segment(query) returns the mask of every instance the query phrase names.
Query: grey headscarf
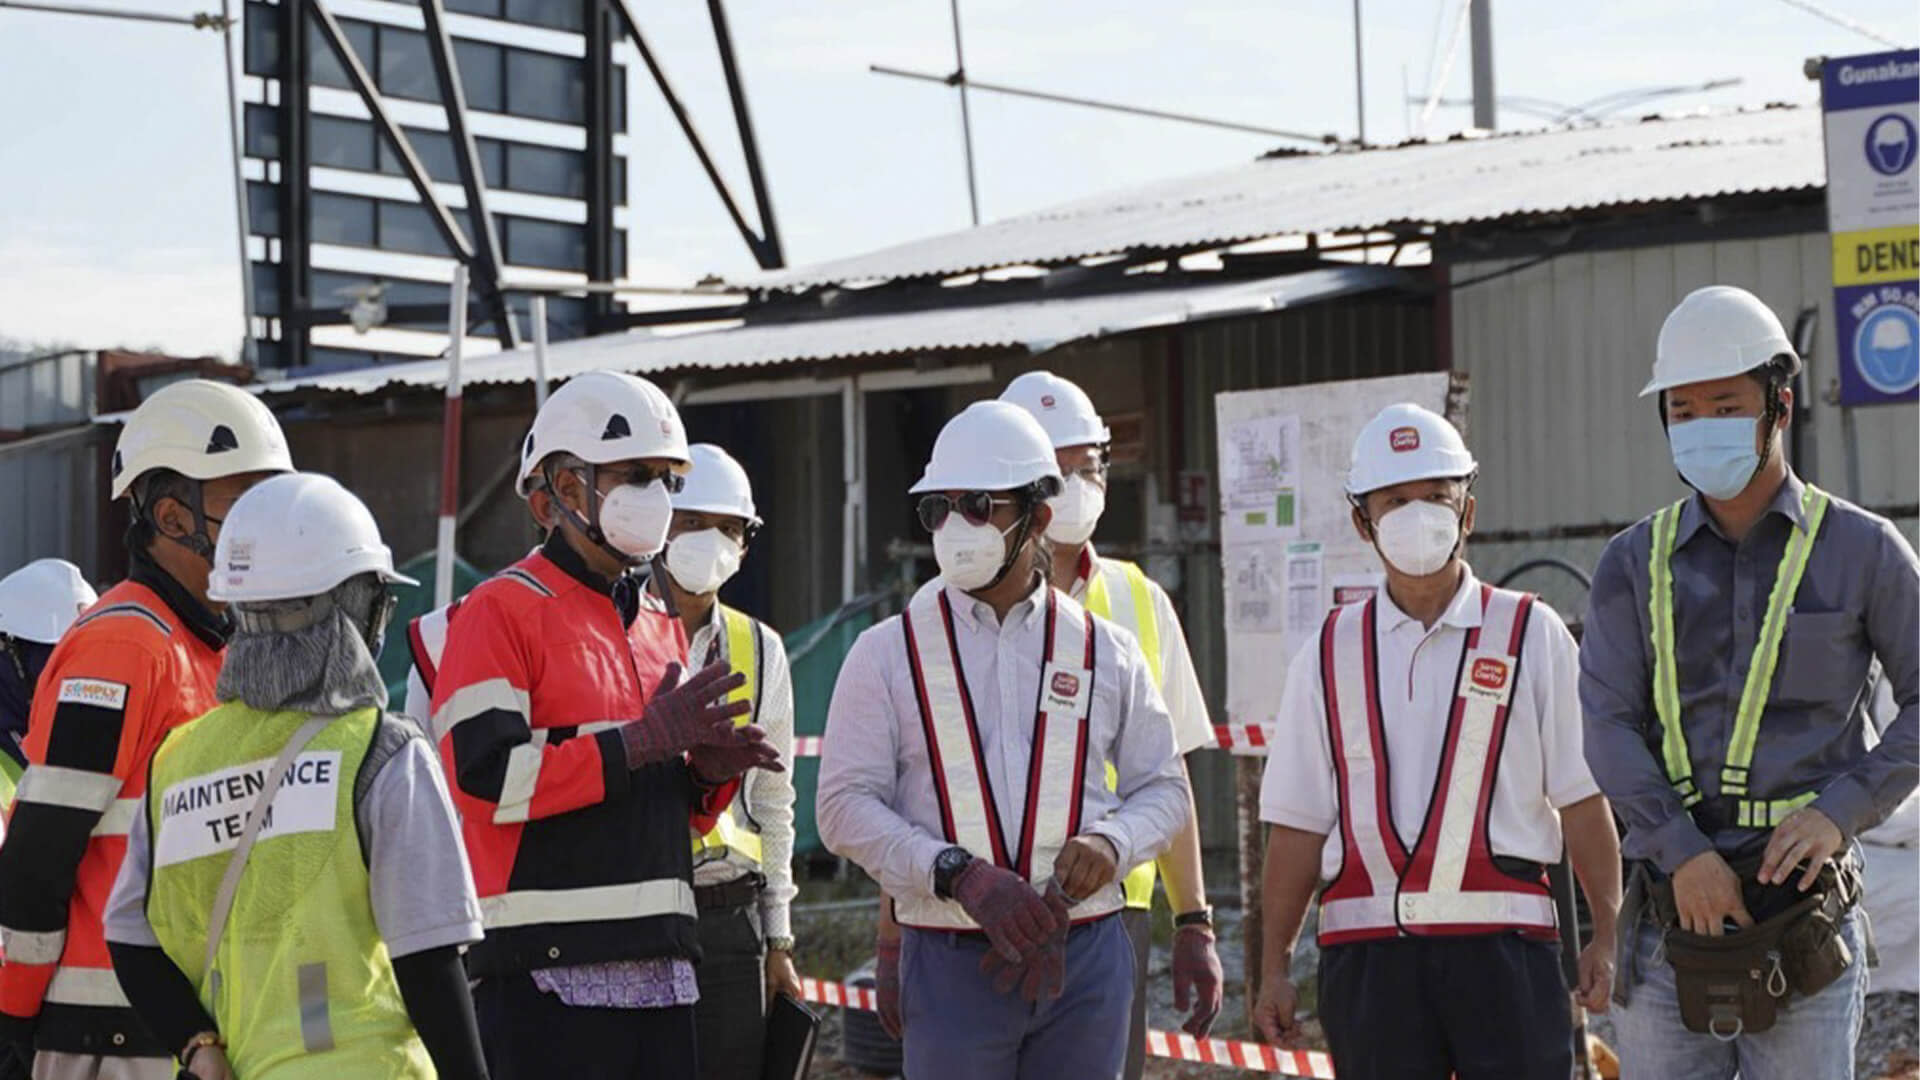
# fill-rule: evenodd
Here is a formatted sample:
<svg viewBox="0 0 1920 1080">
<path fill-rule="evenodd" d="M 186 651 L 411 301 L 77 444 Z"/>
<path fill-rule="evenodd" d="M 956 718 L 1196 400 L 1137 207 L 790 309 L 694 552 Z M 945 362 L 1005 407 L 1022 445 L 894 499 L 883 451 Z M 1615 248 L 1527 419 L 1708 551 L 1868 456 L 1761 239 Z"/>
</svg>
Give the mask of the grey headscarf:
<svg viewBox="0 0 1920 1080">
<path fill-rule="evenodd" d="M 326 594 L 310 598 L 231 605 L 237 629 L 227 646 L 215 693 L 221 702 L 239 701 L 255 709 L 337 716 L 367 706 L 385 707 L 389 698 L 365 639 L 364 620 L 373 612 L 384 588 L 375 576 L 368 574 L 353 577 Z"/>
</svg>

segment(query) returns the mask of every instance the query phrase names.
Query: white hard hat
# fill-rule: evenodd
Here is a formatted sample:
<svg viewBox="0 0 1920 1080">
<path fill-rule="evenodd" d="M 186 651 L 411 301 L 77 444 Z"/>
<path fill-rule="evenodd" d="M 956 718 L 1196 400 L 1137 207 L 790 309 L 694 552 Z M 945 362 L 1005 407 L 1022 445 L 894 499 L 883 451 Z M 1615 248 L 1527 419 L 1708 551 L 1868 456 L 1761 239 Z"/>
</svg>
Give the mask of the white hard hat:
<svg viewBox="0 0 1920 1080">
<path fill-rule="evenodd" d="M 1086 445 L 1103 445 L 1111 441 L 1110 432 L 1085 392 L 1076 384 L 1051 372 L 1037 371 L 1023 374 L 1011 381 L 998 399 L 1020 406 L 1034 416 L 1048 436 L 1054 449 Z"/>
<path fill-rule="evenodd" d="M 949 421 L 937 436 L 932 455 L 920 480 L 909 489 L 912 494 L 940 491 L 999 491 L 1020 489 L 1040 481 L 1045 486 L 1041 497 L 1050 497 L 1064 486 L 1051 442 L 1037 420 L 1023 408 L 999 400 L 975 402 Z"/>
<path fill-rule="evenodd" d="M 390 549 L 382 542 L 375 520 L 362 501 L 331 477 L 316 473 L 294 473 L 268 479 L 250 489 L 234 504 L 219 533 L 208 591 L 209 597 L 224 604 L 296 599 L 323 595 L 355 575 L 372 572 L 388 583 L 417 585 L 418 581 L 395 572 Z"/>
<path fill-rule="evenodd" d="M 1659 331 L 1652 377 L 1640 393 L 1642 397 L 1684 385 L 1744 374 L 1779 357 L 1786 357 L 1785 374 L 1790 377 L 1801 370 L 1801 362 L 1779 319 L 1770 308 L 1744 289 L 1717 284 L 1692 291 L 1669 315 Z"/>
<path fill-rule="evenodd" d="M 0 580 L 0 634 L 46 644 L 54 644 L 81 613 L 97 601 L 98 596 L 75 565 L 57 558 L 43 558 L 29 563 Z"/>
<path fill-rule="evenodd" d="M 681 491 L 672 495 L 672 509 L 737 516 L 756 526 L 761 523 L 756 511 L 749 479 L 743 467 L 723 449 L 715 444 L 701 443 L 688 447 L 692 464 Z"/>
<path fill-rule="evenodd" d="M 519 492 L 524 498 L 535 489 L 539 463 L 553 453 L 566 451 L 593 465 L 647 458 L 667 458 L 677 463 L 675 471 L 686 472 L 690 462 L 684 427 L 673 402 L 655 384 L 634 375 L 610 371 L 590 371 L 574 377 L 550 395 L 522 441 Z"/>
<path fill-rule="evenodd" d="M 1413 403 L 1400 403 L 1385 407 L 1363 427 L 1353 446 L 1347 485 L 1348 495 L 1357 496 L 1402 483 L 1427 479 L 1468 477 L 1477 471 L 1476 461 L 1466 447 L 1457 429 L 1444 417 Z"/>
<path fill-rule="evenodd" d="M 119 436 L 112 461 L 112 498 L 121 498 L 141 475 L 155 468 L 170 469 L 192 479 L 204 480 L 257 471 L 288 472 L 293 468 L 284 435 L 272 413 L 257 397 L 229 384 L 191 378 L 165 386 L 146 399 L 128 418 Z"/>
</svg>

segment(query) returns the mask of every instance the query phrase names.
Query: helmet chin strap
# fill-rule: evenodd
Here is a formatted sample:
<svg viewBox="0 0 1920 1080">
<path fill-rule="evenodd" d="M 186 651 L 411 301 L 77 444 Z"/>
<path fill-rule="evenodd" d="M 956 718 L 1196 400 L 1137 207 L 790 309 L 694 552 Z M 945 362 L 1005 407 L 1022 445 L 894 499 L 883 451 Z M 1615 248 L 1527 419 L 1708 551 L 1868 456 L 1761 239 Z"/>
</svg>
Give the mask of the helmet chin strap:
<svg viewBox="0 0 1920 1080">
<path fill-rule="evenodd" d="M 186 505 L 193 519 L 193 531 L 183 536 L 175 536 L 165 531 L 151 515 L 152 506 L 142 508 L 141 516 L 145 518 L 155 534 L 188 550 L 211 568 L 215 551 L 215 544 L 206 528 L 211 520 L 204 512 L 203 480 L 190 480 Z"/>
</svg>

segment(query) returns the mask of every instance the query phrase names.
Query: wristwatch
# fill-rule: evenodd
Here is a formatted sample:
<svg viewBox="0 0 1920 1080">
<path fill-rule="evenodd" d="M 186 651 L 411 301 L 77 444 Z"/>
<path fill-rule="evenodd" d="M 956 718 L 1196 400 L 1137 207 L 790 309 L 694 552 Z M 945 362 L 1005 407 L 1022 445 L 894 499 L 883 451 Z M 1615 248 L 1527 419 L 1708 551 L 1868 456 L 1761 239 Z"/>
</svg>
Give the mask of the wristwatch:
<svg viewBox="0 0 1920 1080">
<path fill-rule="evenodd" d="M 792 936 L 767 938 L 765 943 L 768 951 L 785 952 L 790 954 L 794 951 L 795 941 Z"/>
<path fill-rule="evenodd" d="M 973 856 L 964 847 L 952 846 L 941 851 L 935 859 L 933 877 L 935 895 L 942 900 L 954 900 L 953 886 L 959 875 L 973 860 Z"/>
<path fill-rule="evenodd" d="M 1203 907 L 1194 911 L 1176 915 L 1173 921 L 1176 928 L 1188 926 L 1201 926 L 1211 930 L 1213 926 L 1211 908 Z"/>
</svg>

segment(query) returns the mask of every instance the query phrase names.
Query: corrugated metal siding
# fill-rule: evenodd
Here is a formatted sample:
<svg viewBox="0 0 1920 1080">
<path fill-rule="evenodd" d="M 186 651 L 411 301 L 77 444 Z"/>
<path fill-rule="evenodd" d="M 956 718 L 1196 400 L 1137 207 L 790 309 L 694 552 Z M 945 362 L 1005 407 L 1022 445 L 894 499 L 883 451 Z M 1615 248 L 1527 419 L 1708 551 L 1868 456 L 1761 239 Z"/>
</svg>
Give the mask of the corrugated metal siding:
<svg viewBox="0 0 1920 1080">
<path fill-rule="evenodd" d="M 1674 473 L 1653 403 L 1636 397 L 1650 369 L 1657 330 L 1672 307 L 1694 288 L 1717 283 L 1747 287 L 1772 307 L 1790 329 L 1804 306 L 1820 308 L 1819 338 L 1804 382 L 1814 400 L 1800 473 L 1871 508 L 1911 504 L 1920 490 L 1920 411 L 1907 404 L 1856 410 L 1861 488 L 1849 492 L 1840 411 L 1823 400 L 1837 373 L 1829 242 L 1824 232 L 1779 237 L 1563 255 L 1546 263 L 1452 292 L 1453 364 L 1471 375 L 1470 440 L 1481 461 L 1478 526 L 1483 531 L 1631 522 L 1685 492 Z M 1474 544 L 1475 566 L 1490 577 L 1540 554 L 1562 556 L 1590 570 L 1605 542 L 1599 539 Z M 1516 263 L 1480 262 L 1453 265 L 1451 279 L 1462 282 Z M 1545 590 L 1550 602 L 1583 610 L 1581 590 L 1555 585 Z M 1527 579 L 1529 587 L 1547 587 L 1556 579 L 1545 574 Z M 1912 537 L 1914 521 L 1902 522 Z"/>
<path fill-rule="evenodd" d="M 72 561 L 97 583 L 117 579 L 120 568 L 101 567 L 100 518 L 103 491 L 99 449 L 110 443 L 114 432 L 89 425 L 73 431 L 0 445 L 0 576 L 35 558 L 58 557 Z"/>
<path fill-rule="evenodd" d="M 25 354 L 0 351 L 0 432 L 36 431 L 88 422 L 93 410 L 97 353 L 79 351 L 31 357 Z"/>
<path fill-rule="evenodd" d="M 1051 265 L 1090 256 L 1144 250 L 1184 250 L 1278 236 L 1357 231 L 1415 223 L 1441 225 L 1725 195 L 1816 188 L 1824 183 L 1824 157 L 1818 109 L 1775 108 L 1346 152 L 1264 159 L 1207 174 L 1181 177 L 1091 197 L 981 226 L 807 267 L 743 276 L 743 287 L 793 289 L 828 283 L 946 275 L 1023 264 Z"/>
</svg>

